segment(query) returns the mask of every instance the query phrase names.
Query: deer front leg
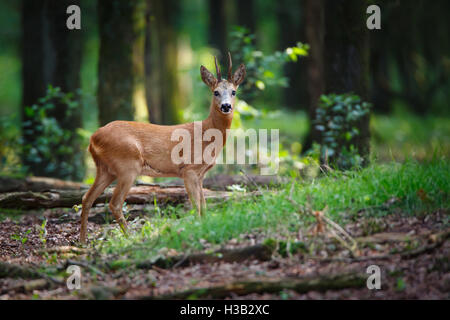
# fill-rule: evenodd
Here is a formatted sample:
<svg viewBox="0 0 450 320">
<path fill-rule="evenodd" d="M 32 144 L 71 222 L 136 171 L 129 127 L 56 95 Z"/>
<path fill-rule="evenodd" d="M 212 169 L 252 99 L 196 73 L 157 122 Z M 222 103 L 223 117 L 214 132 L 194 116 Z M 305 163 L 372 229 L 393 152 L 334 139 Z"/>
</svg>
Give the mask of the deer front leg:
<svg viewBox="0 0 450 320">
<path fill-rule="evenodd" d="M 184 175 L 184 177 L 183 177 L 186 190 L 193 207 L 197 209 L 199 216 L 202 216 L 202 202 L 201 204 L 202 198 L 202 193 L 200 177 L 198 176 L 196 172 L 192 171 L 187 171 Z"/>
</svg>

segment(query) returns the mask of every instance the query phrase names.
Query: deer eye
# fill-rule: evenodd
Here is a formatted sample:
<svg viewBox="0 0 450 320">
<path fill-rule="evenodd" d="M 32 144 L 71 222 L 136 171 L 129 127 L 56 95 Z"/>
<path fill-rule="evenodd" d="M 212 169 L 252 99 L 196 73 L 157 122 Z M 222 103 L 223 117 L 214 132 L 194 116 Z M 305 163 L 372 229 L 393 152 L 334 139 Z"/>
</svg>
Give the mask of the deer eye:
<svg viewBox="0 0 450 320">
<path fill-rule="evenodd" d="M 217 96 L 219 96 L 220 95 L 218 91 L 214 91 L 214 95 Z"/>
<path fill-rule="evenodd" d="M 232 96 L 235 96 L 236 95 L 236 91 L 234 89 L 232 92 Z"/>
</svg>

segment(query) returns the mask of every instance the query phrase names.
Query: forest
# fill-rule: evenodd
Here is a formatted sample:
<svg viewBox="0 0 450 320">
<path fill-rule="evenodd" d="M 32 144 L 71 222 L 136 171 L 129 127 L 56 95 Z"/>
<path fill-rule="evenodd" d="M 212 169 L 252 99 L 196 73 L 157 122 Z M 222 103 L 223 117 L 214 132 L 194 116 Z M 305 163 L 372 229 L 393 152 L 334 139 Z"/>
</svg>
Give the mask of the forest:
<svg viewBox="0 0 450 320">
<path fill-rule="evenodd" d="M 449 239 L 450 169 L 450 26 L 448 1 L 355 0 L 1 0 L 0 9 L 0 300 L 158 299 L 269 299 L 273 300 L 336 299 L 448 299 L 450 291 Z M 184 160 L 194 158 L 197 142 L 205 150 L 214 145 L 212 165 L 201 162 L 174 164 L 173 137 L 177 127 L 194 134 L 194 140 L 177 154 Z M 207 128 L 217 130 L 222 136 L 206 137 Z M 200 141 L 196 140 L 196 124 L 202 124 Z"/>
</svg>

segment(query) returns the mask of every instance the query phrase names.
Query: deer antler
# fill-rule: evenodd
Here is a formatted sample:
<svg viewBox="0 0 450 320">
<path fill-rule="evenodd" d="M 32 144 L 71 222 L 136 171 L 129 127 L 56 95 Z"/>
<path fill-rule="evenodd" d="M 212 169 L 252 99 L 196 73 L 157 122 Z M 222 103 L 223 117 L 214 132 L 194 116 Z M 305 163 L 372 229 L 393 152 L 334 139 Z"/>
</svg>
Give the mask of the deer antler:
<svg viewBox="0 0 450 320">
<path fill-rule="evenodd" d="M 230 81 L 231 83 L 232 77 L 232 61 L 231 54 L 232 53 L 228 52 L 228 81 Z"/>
<path fill-rule="evenodd" d="M 221 76 L 220 67 L 217 63 L 217 59 L 218 58 L 214 57 L 216 70 L 217 78 L 218 82 L 222 81 L 221 80 Z"/>
</svg>

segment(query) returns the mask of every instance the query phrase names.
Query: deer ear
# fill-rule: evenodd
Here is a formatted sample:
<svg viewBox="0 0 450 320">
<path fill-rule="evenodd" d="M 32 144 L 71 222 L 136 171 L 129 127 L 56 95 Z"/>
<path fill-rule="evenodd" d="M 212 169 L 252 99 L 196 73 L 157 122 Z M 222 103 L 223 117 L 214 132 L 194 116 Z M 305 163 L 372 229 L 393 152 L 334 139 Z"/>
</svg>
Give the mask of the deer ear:
<svg viewBox="0 0 450 320">
<path fill-rule="evenodd" d="M 214 76 L 207 68 L 202 65 L 200 68 L 201 77 L 203 81 L 207 86 L 211 88 L 215 87 L 217 80 Z"/>
<path fill-rule="evenodd" d="M 244 65 L 242 63 L 235 72 L 232 79 L 235 86 L 239 86 L 242 83 L 244 79 L 246 74 L 246 70 Z"/>
</svg>

